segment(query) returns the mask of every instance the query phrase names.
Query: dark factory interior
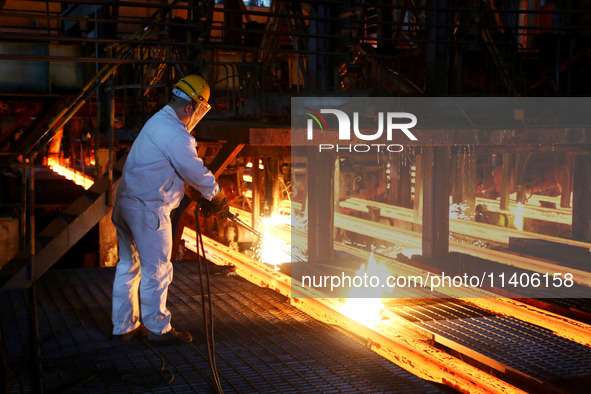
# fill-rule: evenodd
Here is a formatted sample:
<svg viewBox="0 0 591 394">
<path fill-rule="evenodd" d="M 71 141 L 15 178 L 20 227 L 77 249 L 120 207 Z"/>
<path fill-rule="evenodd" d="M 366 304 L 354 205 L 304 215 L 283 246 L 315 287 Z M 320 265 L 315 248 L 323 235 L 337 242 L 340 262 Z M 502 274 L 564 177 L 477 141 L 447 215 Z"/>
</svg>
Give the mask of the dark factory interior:
<svg viewBox="0 0 591 394">
<path fill-rule="evenodd" d="M 4 393 L 253 392 L 588 393 L 591 381 L 591 155 L 591 18 L 591 0 L 325 0 L 304 2 L 281 0 L 0 0 L 0 382 Z M 174 277 L 167 293 L 173 326 L 192 334 L 193 342 L 156 347 L 143 337 L 123 341 L 112 333 L 111 307 L 118 255 L 117 232 L 111 218 L 128 153 L 147 120 L 169 103 L 178 80 L 193 73 L 202 76 L 210 86 L 209 111 L 193 130 L 199 156 L 217 180 L 229 203 L 230 218 L 224 223 L 200 210 L 199 200 L 188 192 L 171 215 Z M 428 109 L 400 112 L 419 120 L 414 128 L 395 132 L 390 145 L 370 144 L 367 130 L 357 131 L 351 145 L 311 144 L 312 130 L 327 143 L 335 116 L 321 104 L 352 102 L 420 103 Z M 348 279 L 386 277 L 394 290 L 386 294 Z M 462 124 L 449 126 L 450 108 L 459 108 Z M 492 111 L 493 103 L 510 103 L 502 115 Z M 322 272 L 317 283 L 301 271 Z M 331 294 L 337 279 L 344 292 Z"/>
</svg>

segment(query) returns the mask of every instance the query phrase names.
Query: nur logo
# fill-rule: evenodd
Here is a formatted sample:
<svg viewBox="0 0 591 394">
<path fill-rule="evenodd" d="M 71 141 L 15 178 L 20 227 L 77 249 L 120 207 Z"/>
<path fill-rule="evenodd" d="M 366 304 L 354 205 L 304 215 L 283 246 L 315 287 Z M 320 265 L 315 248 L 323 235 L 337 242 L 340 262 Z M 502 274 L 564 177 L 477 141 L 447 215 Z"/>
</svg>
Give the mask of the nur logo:
<svg viewBox="0 0 591 394">
<path fill-rule="evenodd" d="M 306 107 L 303 107 L 307 110 L 311 111 L 312 113 L 308 112 L 304 113 L 312 118 L 308 120 L 308 132 L 307 136 L 309 140 L 313 139 L 313 133 L 312 128 L 313 128 L 312 119 L 313 119 L 317 123 L 321 130 L 321 131 L 328 130 L 328 127 L 326 121 L 322 115 L 318 112 L 310 108 Z"/>
<path fill-rule="evenodd" d="M 358 139 L 365 141 L 374 141 L 380 139 L 384 131 L 384 123 L 386 123 L 386 137 L 388 141 L 392 140 L 393 130 L 401 130 L 410 140 L 416 141 L 417 139 L 409 130 L 417 124 L 417 119 L 415 115 L 405 112 L 386 112 L 388 113 L 379 112 L 377 117 L 378 123 L 376 132 L 372 134 L 364 134 L 360 131 L 359 124 L 359 112 L 353 112 L 353 119 L 352 126 L 349 116 L 343 111 L 336 109 L 320 109 L 320 112 L 307 107 L 303 107 L 309 111 L 304 113 L 312 118 L 307 120 L 307 139 L 312 141 L 313 137 L 314 120 L 319 127 L 321 131 L 328 131 L 327 123 L 322 114 L 331 114 L 336 116 L 338 123 L 338 130 L 339 140 L 351 140 L 351 129 Z M 395 123 L 395 119 L 407 119 L 411 122 L 403 123 Z"/>
</svg>

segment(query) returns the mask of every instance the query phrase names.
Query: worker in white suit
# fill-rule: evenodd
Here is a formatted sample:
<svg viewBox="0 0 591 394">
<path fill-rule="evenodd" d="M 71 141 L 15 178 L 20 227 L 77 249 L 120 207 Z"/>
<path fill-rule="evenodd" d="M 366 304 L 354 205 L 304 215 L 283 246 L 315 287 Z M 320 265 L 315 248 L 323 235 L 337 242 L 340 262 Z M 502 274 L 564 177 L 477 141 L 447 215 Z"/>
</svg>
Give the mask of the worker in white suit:
<svg viewBox="0 0 591 394">
<path fill-rule="evenodd" d="M 168 104 L 149 119 L 134 142 L 128 155 L 116 197 L 112 218 L 117 231 L 119 257 L 113 287 L 112 315 L 113 335 L 124 340 L 146 335 L 149 342 L 163 344 L 174 344 L 192 342 L 190 332 L 178 332 L 171 325 L 171 315 L 166 305 L 168 289 L 173 277 L 171 257 L 173 239 L 170 214 L 179 204 L 185 193 L 184 181 L 197 190 L 217 214 L 218 220 L 227 220 L 228 210 L 227 200 L 212 174 L 197 155 L 195 138 L 189 133 L 210 109 L 208 102 L 210 90 L 205 80 L 197 75 L 188 75 L 179 81 L 174 89 L 172 98 Z"/>
</svg>

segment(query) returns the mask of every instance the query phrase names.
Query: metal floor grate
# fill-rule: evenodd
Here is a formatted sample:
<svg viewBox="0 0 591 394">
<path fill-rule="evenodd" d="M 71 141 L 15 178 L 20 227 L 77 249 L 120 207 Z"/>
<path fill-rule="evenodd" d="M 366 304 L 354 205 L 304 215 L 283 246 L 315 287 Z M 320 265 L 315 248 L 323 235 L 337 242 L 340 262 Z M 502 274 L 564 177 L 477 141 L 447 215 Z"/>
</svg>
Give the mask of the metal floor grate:
<svg viewBox="0 0 591 394">
<path fill-rule="evenodd" d="M 484 316 L 462 319 L 440 320 L 426 320 L 415 324 L 431 332 L 452 340 L 456 343 L 474 350 L 515 370 L 545 382 L 554 382 L 577 377 L 591 377 L 591 349 L 587 347 L 558 336 L 545 329 L 505 316 Z"/>
<path fill-rule="evenodd" d="M 111 338 L 111 291 L 114 269 L 94 268 L 49 271 L 37 285 L 41 357 L 45 387 L 49 392 L 69 390 L 74 393 L 136 393 L 157 392 L 200 393 L 212 392 L 206 346 L 203 333 L 197 266 L 191 263 L 175 264 L 175 278 L 169 292 L 169 308 L 172 313 L 174 326 L 179 330 L 189 330 L 196 340 L 191 344 L 150 348 L 138 339 L 125 343 Z M 397 392 L 440 393 L 438 386 L 420 379 L 386 360 L 329 326 L 316 321 L 288 304 L 285 298 L 271 290 L 259 288 L 238 277 L 224 275 L 222 270 L 211 276 L 218 372 L 225 392 Z M 33 393 L 34 372 L 29 337 L 29 322 L 24 293 L 19 291 L 0 292 L 0 325 L 10 361 L 12 393 Z"/>
<path fill-rule="evenodd" d="M 487 316 L 493 316 L 493 314 L 476 307 L 467 304 L 459 300 L 449 299 L 421 299 L 417 300 L 405 300 L 404 304 L 392 303 L 391 312 L 412 322 L 421 322 L 433 320 L 443 320 L 467 318 Z"/>
</svg>

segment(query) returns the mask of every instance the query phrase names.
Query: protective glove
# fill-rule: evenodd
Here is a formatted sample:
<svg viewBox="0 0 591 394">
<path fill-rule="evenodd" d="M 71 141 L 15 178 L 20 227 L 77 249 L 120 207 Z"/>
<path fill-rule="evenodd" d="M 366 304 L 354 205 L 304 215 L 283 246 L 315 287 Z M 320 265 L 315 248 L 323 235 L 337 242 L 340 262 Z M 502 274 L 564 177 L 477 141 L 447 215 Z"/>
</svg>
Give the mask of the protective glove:
<svg viewBox="0 0 591 394">
<path fill-rule="evenodd" d="M 209 201 L 203 198 L 200 202 L 202 215 L 207 218 L 212 214 L 214 214 L 216 218 L 219 225 L 226 224 L 229 216 L 229 207 L 228 202 L 223 189 L 220 189 L 220 192 Z"/>
</svg>

